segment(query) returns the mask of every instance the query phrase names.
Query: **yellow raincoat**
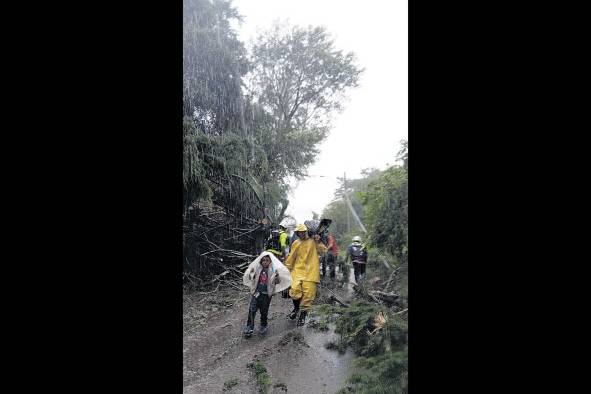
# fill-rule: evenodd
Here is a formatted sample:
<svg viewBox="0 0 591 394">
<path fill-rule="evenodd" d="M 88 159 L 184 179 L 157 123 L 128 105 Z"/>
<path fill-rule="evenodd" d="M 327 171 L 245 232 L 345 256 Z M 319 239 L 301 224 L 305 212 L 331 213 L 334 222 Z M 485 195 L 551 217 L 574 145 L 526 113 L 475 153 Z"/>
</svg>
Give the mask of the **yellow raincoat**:
<svg viewBox="0 0 591 394">
<path fill-rule="evenodd" d="M 301 299 L 300 307 L 303 311 L 309 309 L 316 294 L 316 284 L 320 282 L 320 275 L 318 254 L 326 254 L 327 250 L 326 246 L 320 242 L 317 242 L 313 239 L 309 238 L 303 241 L 299 239 L 294 242 L 291 247 L 290 253 L 284 265 L 290 270 L 292 279 L 291 288 L 289 294 L 292 299 Z"/>
</svg>

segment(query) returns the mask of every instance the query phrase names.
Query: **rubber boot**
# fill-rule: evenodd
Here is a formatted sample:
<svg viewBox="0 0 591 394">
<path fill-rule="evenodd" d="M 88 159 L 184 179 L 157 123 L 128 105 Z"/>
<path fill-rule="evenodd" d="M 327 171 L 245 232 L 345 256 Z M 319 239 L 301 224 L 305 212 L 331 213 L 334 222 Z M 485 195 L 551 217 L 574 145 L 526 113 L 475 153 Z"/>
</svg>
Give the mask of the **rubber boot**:
<svg viewBox="0 0 591 394">
<path fill-rule="evenodd" d="M 289 298 L 289 288 L 284 290 L 281 293 L 281 297 L 284 298 Z"/>
<path fill-rule="evenodd" d="M 301 311 L 300 314 L 297 324 L 297 326 L 303 326 L 305 324 L 307 313 L 307 311 Z"/>
<path fill-rule="evenodd" d="M 248 338 L 248 337 L 252 336 L 252 335 L 254 331 L 254 327 L 248 326 L 246 326 L 243 332 L 244 336 Z"/>
<path fill-rule="evenodd" d="M 290 313 L 288 316 L 289 319 L 294 320 L 296 317 L 299 311 L 299 307 L 301 299 L 297 299 L 299 300 L 293 300 L 294 308 Z"/>
</svg>

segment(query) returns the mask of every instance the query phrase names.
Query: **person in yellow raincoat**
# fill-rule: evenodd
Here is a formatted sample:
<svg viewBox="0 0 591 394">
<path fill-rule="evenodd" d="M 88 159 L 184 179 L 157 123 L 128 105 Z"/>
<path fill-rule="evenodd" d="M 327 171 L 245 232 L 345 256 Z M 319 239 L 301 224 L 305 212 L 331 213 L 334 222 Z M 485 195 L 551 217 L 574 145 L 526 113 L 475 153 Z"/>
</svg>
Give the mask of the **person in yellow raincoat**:
<svg viewBox="0 0 591 394">
<path fill-rule="evenodd" d="M 291 321 L 295 319 L 299 313 L 299 317 L 297 325 L 301 326 L 305 324 L 306 316 L 316 295 L 316 289 L 317 285 L 320 281 L 320 274 L 318 254 L 326 254 L 327 250 L 326 246 L 320 241 L 320 236 L 316 235 L 310 238 L 305 224 L 298 224 L 295 230 L 295 232 L 298 237 L 291 246 L 290 252 L 286 260 L 285 265 L 291 273 L 291 287 L 289 291 L 289 296 L 293 299 L 294 308 L 288 316 Z"/>
</svg>

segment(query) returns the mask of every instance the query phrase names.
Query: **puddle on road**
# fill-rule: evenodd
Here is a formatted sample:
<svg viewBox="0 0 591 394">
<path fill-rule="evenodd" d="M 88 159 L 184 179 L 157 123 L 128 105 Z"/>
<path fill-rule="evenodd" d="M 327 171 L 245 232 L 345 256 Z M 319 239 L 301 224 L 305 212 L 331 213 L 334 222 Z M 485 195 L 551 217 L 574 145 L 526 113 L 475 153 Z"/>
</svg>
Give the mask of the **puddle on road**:
<svg viewBox="0 0 591 394">
<path fill-rule="evenodd" d="M 330 341 L 338 339 L 338 334 L 333 334 L 334 327 L 327 333 L 320 332 L 308 327 L 301 329 L 304 340 L 309 347 L 304 346 L 292 347 L 286 352 L 280 353 L 274 363 L 267 366 L 275 384 L 282 383 L 287 387 L 287 392 L 300 393 L 332 394 L 338 391 L 342 386 L 353 358 L 351 350 L 344 354 L 340 354 L 336 351 L 326 349 L 325 344 Z M 273 391 L 278 393 L 281 391 Z"/>
</svg>

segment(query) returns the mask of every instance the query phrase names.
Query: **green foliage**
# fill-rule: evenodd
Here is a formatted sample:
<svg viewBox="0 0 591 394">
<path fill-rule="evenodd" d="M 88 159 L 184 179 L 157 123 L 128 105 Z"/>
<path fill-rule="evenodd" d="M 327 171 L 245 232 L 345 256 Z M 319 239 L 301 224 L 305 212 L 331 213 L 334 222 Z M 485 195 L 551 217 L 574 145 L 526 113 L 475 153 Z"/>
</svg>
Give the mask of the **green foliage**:
<svg viewBox="0 0 591 394">
<path fill-rule="evenodd" d="M 210 200 L 212 191 L 208 184 L 203 161 L 197 141 L 199 137 L 192 122 L 185 120 L 183 127 L 184 134 L 183 137 L 183 180 L 185 209 L 192 201 L 199 199 Z"/>
<path fill-rule="evenodd" d="M 242 77 L 249 70 L 244 44 L 238 40 L 236 33 L 230 26 L 231 20 L 240 20 L 240 16 L 228 0 L 183 0 L 183 112 L 185 116 L 191 117 L 202 132 L 219 135 L 242 127 Z"/>
<path fill-rule="evenodd" d="M 347 344 L 341 341 L 330 341 L 325 344 L 325 348 L 329 350 L 335 350 L 339 352 L 341 354 L 346 354 Z"/>
<path fill-rule="evenodd" d="M 408 291 L 407 265 L 408 261 L 408 143 L 402 140 L 402 147 L 397 157 L 403 164 L 392 166 L 384 171 L 365 170 L 361 179 L 347 180 L 347 194 L 368 231 L 366 241 L 369 257 L 366 278 L 358 296 L 370 299 L 367 292 L 373 288 L 371 279 L 379 278 L 381 290 L 393 291 L 401 296 L 399 300 L 402 306 L 407 305 Z M 336 320 L 336 330 L 341 336 L 339 341 L 326 344 L 327 348 L 343 352 L 349 347 L 353 349 L 358 357 L 355 362 L 356 370 L 348 380 L 348 386 L 340 390 L 339 394 L 350 393 L 383 394 L 390 393 L 407 393 L 408 347 L 408 325 L 404 314 L 396 315 L 386 306 L 364 301 L 356 300 L 347 308 L 338 308 L 339 316 Z M 347 207 L 342 199 L 333 202 L 326 207 L 322 216 L 333 219 L 332 230 L 342 249 L 349 244 L 353 235 L 358 235 L 351 218 L 351 231 L 347 231 Z M 383 258 L 397 269 L 395 275 L 380 262 Z M 334 193 L 337 198 L 343 196 L 344 188 L 342 187 Z M 390 278 L 387 290 L 382 283 Z M 328 309 L 319 308 L 319 312 L 330 313 Z"/>
<path fill-rule="evenodd" d="M 315 319 L 311 319 L 308 324 L 308 327 L 316 329 L 320 331 L 329 331 L 329 324 L 334 313 L 335 313 L 332 306 L 327 304 L 318 304 L 313 306 L 314 315 L 316 316 L 318 320 Z"/>
<path fill-rule="evenodd" d="M 306 167 L 314 161 L 315 147 L 308 145 L 319 142 L 320 137 L 309 132 L 292 131 L 284 134 L 282 139 L 274 140 L 268 136 L 261 136 L 261 141 L 251 139 L 240 134 L 230 133 L 222 135 L 214 135 L 201 133 L 192 121 L 186 119 L 184 123 L 183 164 L 184 204 L 185 208 L 198 199 L 210 200 L 214 196 L 215 184 L 225 184 L 237 181 L 231 179 L 232 174 L 238 175 L 247 180 L 260 197 L 272 221 L 278 224 L 289 203 L 287 196 L 288 186 L 283 180 L 289 175 L 302 177 Z M 243 183 L 237 182 L 238 187 L 247 187 Z M 237 199 L 242 194 L 236 194 Z"/>
<path fill-rule="evenodd" d="M 353 349 L 358 357 L 355 361 L 355 371 L 348 380 L 349 388 L 341 389 L 340 394 L 349 392 L 374 394 L 391 393 L 407 393 L 408 327 L 407 322 L 400 317 L 394 315 L 384 306 L 362 301 L 355 301 L 347 308 L 318 308 L 319 313 L 324 313 L 329 315 L 333 312 L 337 312 L 341 315 L 336 319 L 336 330 L 341 336 L 339 342 L 328 342 L 325 348 L 337 350 L 343 354 L 349 346 Z M 383 316 L 385 320 L 377 320 L 376 316 Z"/>
<path fill-rule="evenodd" d="M 330 227 L 330 231 L 333 235 L 343 254 L 346 247 L 350 244 L 352 237 L 362 232 L 346 204 L 343 200 L 335 200 L 325 207 L 321 216 L 323 218 L 329 218 L 333 220 Z M 363 215 L 363 208 L 361 204 L 354 195 L 350 195 L 351 202 L 358 215 Z M 348 230 L 350 226 L 350 232 Z"/>
<path fill-rule="evenodd" d="M 365 191 L 370 183 L 381 176 L 382 173 L 383 172 L 375 168 L 368 168 L 361 171 L 361 177 L 354 179 L 347 179 L 347 188 L 349 192 L 354 194 L 358 194 L 363 191 Z M 339 196 L 339 191 L 337 191 L 334 196 Z M 342 192 L 341 188 L 340 192 Z"/>
<path fill-rule="evenodd" d="M 266 394 L 268 391 L 271 381 L 266 368 L 259 360 L 254 362 L 250 363 L 246 366 L 254 372 L 259 390 L 259 393 Z"/>
<path fill-rule="evenodd" d="M 361 357 L 355 360 L 355 365 L 356 369 L 348 380 L 351 385 L 349 389 L 343 389 L 338 393 L 345 393 L 352 392 L 362 394 L 404 394 L 408 392 L 408 352 L 406 346 L 402 350 L 394 352 L 383 353 L 374 357 Z"/>
<path fill-rule="evenodd" d="M 367 176 L 358 184 L 355 195 L 364 207 L 361 211 L 364 216 L 364 223 L 368 231 L 368 240 L 370 245 L 381 249 L 388 254 L 394 255 L 400 263 L 404 264 L 408 262 L 408 142 L 404 139 L 401 143 L 402 147 L 396 157 L 403 162 L 402 166 L 398 165 L 392 166 L 382 172 L 378 171 L 366 172 Z"/>
<path fill-rule="evenodd" d="M 314 162 L 319 152 L 319 144 L 325 139 L 327 134 L 325 130 L 309 129 L 296 129 L 288 130 L 282 129 L 261 127 L 256 130 L 256 143 L 264 153 L 269 164 L 269 170 L 265 177 L 266 181 L 276 180 L 285 186 L 284 179 L 288 176 L 292 176 L 298 179 L 302 179 L 306 174 L 306 168 Z"/>
<path fill-rule="evenodd" d="M 314 313 L 319 316 L 320 321 L 328 322 L 335 322 L 336 326 L 335 332 L 340 334 L 340 341 L 330 346 L 347 348 L 351 347 L 358 356 L 372 356 L 386 352 L 402 350 L 407 344 L 407 322 L 401 318 L 396 316 L 385 306 L 361 300 L 354 300 L 348 308 L 324 304 L 314 306 Z M 380 323 L 375 321 L 378 315 L 384 316 L 385 320 Z"/>
<path fill-rule="evenodd" d="M 341 249 L 349 245 L 354 235 L 361 235 L 367 239 L 368 248 L 376 247 L 393 256 L 402 264 L 407 263 L 408 259 L 408 146 L 407 141 L 403 140 L 401 149 L 397 156 L 402 162 L 402 166 L 394 165 L 383 171 L 375 169 L 367 169 L 362 172 L 363 177 L 356 179 L 347 179 L 347 193 L 353 207 L 368 231 L 367 237 L 363 235 L 342 197 L 344 192 L 344 186 L 341 179 L 341 187 L 335 191 L 336 200 L 327 205 L 323 211 L 322 216 L 333 219 L 331 230 Z M 347 229 L 350 222 L 350 231 Z"/>
<path fill-rule="evenodd" d="M 401 160 L 403 163 L 403 167 L 408 174 L 408 141 L 406 140 L 402 140 L 401 143 L 402 147 L 397 156 L 397 159 Z"/>
<path fill-rule="evenodd" d="M 406 263 L 408 254 L 408 175 L 404 167 L 392 166 L 385 171 L 380 177 L 369 184 L 367 191 L 362 194 L 370 242 L 374 245 L 397 257 L 401 263 Z"/>
<path fill-rule="evenodd" d="M 333 235 L 337 243 L 344 246 L 343 236 L 347 231 L 347 208 L 343 200 L 335 200 L 325 207 L 322 213 L 321 218 L 329 218 L 333 220 L 330 227 L 330 231 Z"/>
<path fill-rule="evenodd" d="M 388 318 L 387 323 L 379 330 L 372 334 L 375 328 L 374 319 L 380 313 L 387 317 L 390 312 L 387 307 L 363 301 L 354 301 L 349 308 L 342 308 L 342 315 L 337 319 L 335 332 L 341 334 L 341 342 L 352 348 L 357 355 L 368 356 L 379 354 L 384 352 L 390 349 L 399 347 L 406 344 L 406 323 L 400 319 Z"/>
<path fill-rule="evenodd" d="M 252 71 L 250 78 L 251 93 L 262 106 L 273 115 L 279 128 L 284 129 L 306 129 L 319 131 L 328 129 L 330 112 L 341 110 L 346 89 L 357 86 L 359 77 L 362 71 L 355 64 L 356 59 L 353 53 L 344 53 L 334 48 L 334 41 L 324 27 L 302 27 L 276 23 L 273 28 L 259 35 L 254 43 L 252 51 Z"/>
<path fill-rule="evenodd" d="M 253 147 L 248 139 L 240 135 L 235 134 L 217 135 L 210 135 L 199 132 L 193 122 L 186 120 L 184 124 L 183 159 L 183 179 L 185 208 L 197 199 L 208 200 L 214 197 L 215 184 L 235 183 L 238 190 L 248 187 L 232 177 L 232 175 L 248 177 L 250 171 L 262 173 L 268 170 L 268 164 L 264 155 L 258 155 L 252 160 L 250 153 Z"/>
<path fill-rule="evenodd" d="M 341 249 L 343 249 L 350 244 L 353 236 L 359 235 L 363 236 L 363 233 L 353 216 L 343 198 L 344 190 L 344 180 L 340 177 L 340 186 L 335 192 L 335 200 L 326 206 L 323 211 L 322 217 L 333 219 L 330 229 Z M 365 223 L 365 208 L 363 205 L 363 192 L 365 192 L 369 183 L 378 178 L 382 172 L 374 168 L 368 168 L 361 171 L 362 177 L 357 179 L 347 179 L 347 194 L 355 211 L 364 225 L 367 227 L 367 223 Z"/>
</svg>

